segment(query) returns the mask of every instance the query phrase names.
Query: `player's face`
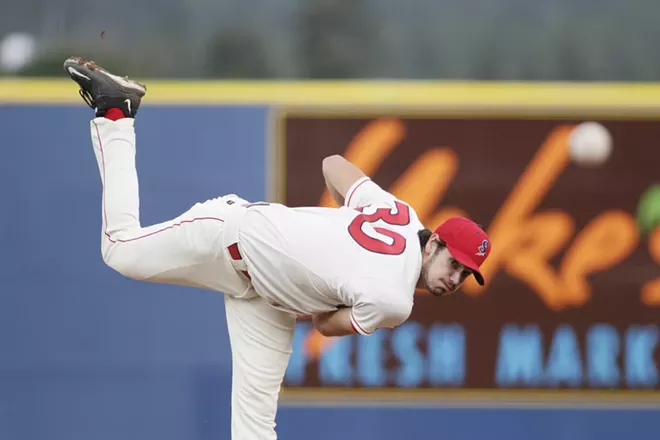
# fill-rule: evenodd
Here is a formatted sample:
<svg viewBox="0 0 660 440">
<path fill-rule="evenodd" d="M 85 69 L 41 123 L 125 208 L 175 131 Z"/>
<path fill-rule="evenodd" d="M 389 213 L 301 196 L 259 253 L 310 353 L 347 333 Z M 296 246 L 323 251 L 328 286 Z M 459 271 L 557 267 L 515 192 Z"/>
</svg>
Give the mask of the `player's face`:
<svg viewBox="0 0 660 440">
<path fill-rule="evenodd" d="M 438 242 L 430 240 L 424 251 L 421 275 L 422 281 L 426 288 L 434 295 L 439 296 L 451 294 L 456 291 L 465 280 L 472 272 L 456 260 L 451 254 L 446 247 L 440 247 Z"/>
</svg>

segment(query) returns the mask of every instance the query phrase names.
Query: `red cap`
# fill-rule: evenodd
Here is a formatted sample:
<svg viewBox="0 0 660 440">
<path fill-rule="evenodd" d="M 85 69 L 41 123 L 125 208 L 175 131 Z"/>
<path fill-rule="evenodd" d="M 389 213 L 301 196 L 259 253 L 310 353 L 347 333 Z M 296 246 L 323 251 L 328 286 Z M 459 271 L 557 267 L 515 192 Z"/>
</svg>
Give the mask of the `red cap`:
<svg viewBox="0 0 660 440">
<path fill-rule="evenodd" d="M 436 228 L 435 232 L 446 244 L 449 251 L 455 259 L 466 267 L 472 270 L 477 281 L 480 285 L 484 285 L 484 280 L 479 270 L 480 266 L 487 258 L 491 250 L 491 245 L 487 235 L 475 222 L 463 217 L 452 217 Z"/>
</svg>

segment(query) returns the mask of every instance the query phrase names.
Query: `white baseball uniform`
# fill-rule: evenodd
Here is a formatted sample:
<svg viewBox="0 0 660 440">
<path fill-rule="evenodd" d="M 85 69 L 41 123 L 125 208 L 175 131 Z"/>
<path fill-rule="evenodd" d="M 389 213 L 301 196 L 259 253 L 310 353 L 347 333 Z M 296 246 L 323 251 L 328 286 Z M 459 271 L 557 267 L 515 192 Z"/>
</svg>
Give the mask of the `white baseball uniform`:
<svg viewBox="0 0 660 440">
<path fill-rule="evenodd" d="M 291 352 L 296 315 L 308 315 L 335 310 L 340 306 L 351 307 L 351 323 L 358 333 L 366 335 L 381 327 L 394 327 L 407 319 L 412 307 L 414 290 L 421 271 L 421 250 L 417 232 L 423 228 L 414 210 L 365 177 L 353 185 L 346 196 L 345 206 L 337 209 L 312 207 L 292 208 L 279 204 L 261 203 L 251 204 L 233 194 L 199 203 L 174 220 L 143 228 L 139 221 L 138 177 L 135 167 L 135 143 L 134 120 L 126 117 L 115 122 L 97 117 L 91 123 L 91 135 L 103 185 L 102 210 L 102 256 L 108 265 L 127 277 L 150 282 L 195 286 L 225 293 L 226 312 L 233 361 L 232 400 L 232 436 L 234 440 L 275 439 L 275 417 L 279 392 Z"/>
</svg>

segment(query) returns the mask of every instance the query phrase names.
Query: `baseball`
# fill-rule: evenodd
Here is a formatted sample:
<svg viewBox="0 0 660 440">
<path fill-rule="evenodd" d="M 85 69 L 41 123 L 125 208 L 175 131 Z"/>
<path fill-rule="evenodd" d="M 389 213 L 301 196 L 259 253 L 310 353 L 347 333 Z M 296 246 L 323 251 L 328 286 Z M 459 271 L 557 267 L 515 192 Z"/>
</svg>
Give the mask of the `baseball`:
<svg viewBox="0 0 660 440">
<path fill-rule="evenodd" d="M 576 126 L 571 133 L 569 139 L 569 153 L 572 160 L 579 165 L 588 166 L 598 166 L 606 162 L 610 155 L 612 150 L 612 139 L 610 133 L 602 124 L 595 122 L 583 122 Z"/>
</svg>

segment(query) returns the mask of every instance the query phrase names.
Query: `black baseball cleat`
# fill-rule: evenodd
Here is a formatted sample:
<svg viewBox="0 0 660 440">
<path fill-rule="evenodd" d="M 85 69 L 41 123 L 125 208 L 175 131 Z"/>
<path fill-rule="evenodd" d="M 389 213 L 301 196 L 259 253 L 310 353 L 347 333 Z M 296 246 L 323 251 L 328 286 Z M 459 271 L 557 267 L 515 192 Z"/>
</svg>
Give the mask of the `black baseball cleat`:
<svg viewBox="0 0 660 440">
<path fill-rule="evenodd" d="M 83 99 L 91 108 L 95 109 L 97 117 L 103 117 L 109 108 L 120 108 L 126 117 L 133 117 L 137 114 L 142 98 L 146 93 L 146 86 L 128 78 L 115 75 L 107 71 L 93 62 L 80 57 L 70 57 L 64 63 L 64 69 L 68 74 L 80 87 L 79 93 Z"/>
</svg>

